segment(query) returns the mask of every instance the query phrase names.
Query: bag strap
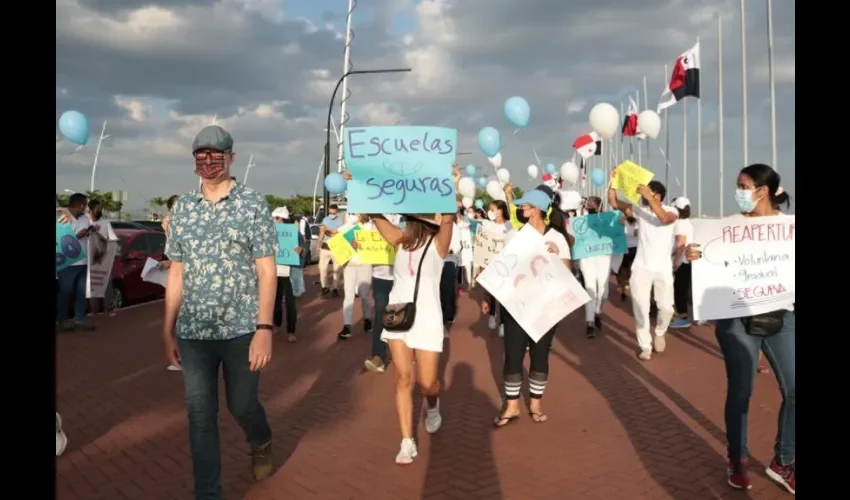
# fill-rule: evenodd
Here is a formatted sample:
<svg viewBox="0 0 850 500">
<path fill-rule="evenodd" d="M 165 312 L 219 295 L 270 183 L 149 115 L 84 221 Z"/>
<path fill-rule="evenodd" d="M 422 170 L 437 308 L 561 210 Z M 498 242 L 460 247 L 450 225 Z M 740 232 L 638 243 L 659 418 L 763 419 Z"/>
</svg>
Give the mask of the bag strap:
<svg viewBox="0 0 850 500">
<path fill-rule="evenodd" d="M 420 279 L 423 262 L 429 248 L 435 236 L 431 236 L 426 244 L 418 265 L 416 278 L 413 301 L 414 305 L 417 301 L 420 282 Z"/>
</svg>

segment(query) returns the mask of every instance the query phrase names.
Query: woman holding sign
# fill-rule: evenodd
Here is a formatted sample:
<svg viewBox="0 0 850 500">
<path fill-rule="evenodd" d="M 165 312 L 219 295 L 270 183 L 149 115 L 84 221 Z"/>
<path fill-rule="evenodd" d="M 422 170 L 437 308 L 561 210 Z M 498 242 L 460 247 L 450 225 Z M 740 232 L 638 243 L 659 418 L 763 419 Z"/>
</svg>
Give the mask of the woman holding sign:
<svg viewBox="0 0 850 500">
<path fill-rule="evenodd" d="M 548 359 L 551 345 L 557 325 L 553 327 L 537 342 L 533 342 L 530 337 L 506 309 L 502 309 L 501 314 L 504 327 L 504 384 L 506 404 L 504 410 L 494 419 L 494 426 L 500 428 L 518 419 L 520 412 L 519 400 L 523 381 L 523 363 L 527 349 L 530 357 L 529 380 L 529 391 L 530 395 L 529 414 L 534 422 L 543 424 L 548 418 L 541 408 L 541 399 L 546 389 L 549 369 Z M 532 190 L 516 201 L 518 218 L 542 234 L 547 246 L 547 251 L 558 256 L 569 269 L 571 269 L 570 250 L 565 236 L 562 219 L 553 217 L 557 222 L 552 221 L 548 225 L 544 221 L 553 199 L 541 190 Z M 485 300 L 481 304 L 482 314 L 488 314 L 490 309 L 489 301 Z M 514 229 L 506 234 L 506 244 L 518 231 Z M 561 224 L 559 228 L 554 224 Z"/>
<path fill-rule="evenodd" d="M 792 307 L 750 317 L 718 319 L 715 324 L 715 333 L 723 355 L 727 374 L 727 393 L 725 405 L 725 418 L 728 458 L 728 482 L 734 489 L 750 489 L 751 485 L 746 466 L 748 457 L 747 440 L 748 410 L 759 360 L 759 352 L 764 352 L 776 376 L 782 397 L 782 403 L 779 410 L 778 432 L 774 448 L 774 457 L 766 471 L 768 477 L 793 494 L 795 490 L 796 415 L 795 408 L 795 313 Z M 779 205 L 790 206 L 790 196 L 780 188 L 780 176 L 771 167 L 761 164 L 753 164 L 741 170 L 738 177 L 735 198 L 743 217 L 781 216 Z M 689 244 L 687 256 L 692 263 L 703 256 L 698 244 Z M 742 216 L 732 216 L 727 219 L 734 219 Z"/>
</svg>

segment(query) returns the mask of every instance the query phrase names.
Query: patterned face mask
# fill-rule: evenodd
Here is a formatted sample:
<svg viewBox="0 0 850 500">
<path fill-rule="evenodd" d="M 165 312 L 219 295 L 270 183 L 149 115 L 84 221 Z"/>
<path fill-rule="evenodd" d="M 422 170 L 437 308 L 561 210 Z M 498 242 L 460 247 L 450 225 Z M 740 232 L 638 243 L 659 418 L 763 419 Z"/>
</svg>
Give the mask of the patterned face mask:
<svg viewBox="0 0 850 500">
<path fill-rule="evenodd" d="M 194 154 L 195 160 L 195 174 L 205 179 L 210 180 L 220 177 L 226 168 L 226 154 L 215 152 L 198 152 Z"/>
</svg>

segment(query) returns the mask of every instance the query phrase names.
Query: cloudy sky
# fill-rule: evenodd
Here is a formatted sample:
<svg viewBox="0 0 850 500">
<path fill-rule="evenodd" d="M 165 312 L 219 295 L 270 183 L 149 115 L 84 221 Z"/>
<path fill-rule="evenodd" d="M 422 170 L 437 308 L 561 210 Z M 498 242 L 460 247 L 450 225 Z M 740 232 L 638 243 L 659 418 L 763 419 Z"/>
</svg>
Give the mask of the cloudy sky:
<svg viewBox="0 0 850 500">
<path fill-rule="evenodd" d="M 731 211 L 734 174 L 743 165 L 740 2 L 736 0 L 570 0 L 359 0 L 354 12 L 352 58 L 355 69 L 413 68 L 408 75 L 361 75 L 350 78 L 350 125 L 440 125 L 458 128 L 462 150 L 475 152 L 461 161 L 488 166 L 474 139 L 478 129 L 491 124 L 503 132 L 503 160 L 521 187 L 533 185 L 524 173 L 536 150 L 544 164 L 569 160 L 573 138 L 588 130 L 587 113 L 595 102 L 625 103 L 629 92 L 643 91 L 643 77 L 647 78 L 649 106 L 654 109 L 667 79 L 663 68 L 700 39 L 702 50 L 702 156 L 704 213 L 718 212 L 718 46 L 716 13 L 723 16 L 723 34 L 725 209 Z M 347 0 L 56 0 L 56 117 L 71 108 L 88 115 L 93 130 L 89 145 L 79 151 L 56 139 L 57 191 L 88 189 L 97 134 L 104 119 L 111 138 L 103 142 L 96 179 L 98 190 L 128 189 L 132 208 L 142 208 L 150 198 L 185 191 L 196 185 L 189 148 L 194 134 L 214 118 L 234 135 L 238 157 L 233 173 L 241 179 L 250 154 L 256 163 L 247 183 L 265 192 L 282 196 L 311 193 L 323 147 L 328 101 L 342 69 Z M 795 48 L 795 3 L 774 1 L 774 20 L 778 165 L 786 190 L 794 194 Z M 747 1 L 749 162 L 771 162 L 765 0 Z M 683 121 L 681 102 L 670 109 L 671 195 L 683 194 L 674 177 L 683 180 Z M 503 100 L 512 95 L 525 96 L 532 108 L 532 124 L 514 137 L 503 113 Z M 696 203 L 696 102 L 688 101 L 688 196 Z M 653 142 L 647 167 L 663 173 L 659 142 Z"/>
</svg>

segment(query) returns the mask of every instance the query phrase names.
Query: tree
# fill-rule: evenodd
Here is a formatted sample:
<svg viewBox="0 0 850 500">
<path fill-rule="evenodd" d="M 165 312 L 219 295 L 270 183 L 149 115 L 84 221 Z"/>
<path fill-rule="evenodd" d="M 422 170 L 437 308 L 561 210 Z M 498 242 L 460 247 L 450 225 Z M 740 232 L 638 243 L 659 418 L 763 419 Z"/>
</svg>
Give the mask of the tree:
<svg viewBox="0 0 850 500">
<path fill-rule="evenodd" d="M 482 200 L 485 211 L 486 211 L 486 208 L 493 200 L 485 190 L 477 189 L 475 200 Z M 517 187 L 513 187 L 513 196 L 514 200 L 521 198 L 525 192 L 521 188 Z"/>
<path fill-rule="evenodd" d="M 321 204 L 318 197 L 314 198 L 313 196 L 299 195 L 289 198 L 284 198 L 271 194 L 267 194 L 265 197 L 269 205 L 271 210 L 286 205 L 289 209 L 291 214 L 312 215 L 313 211 L 314 199 L 317 207 Z"/>
<path fill-rule="evenodd" d="M 149 199 L 149 204 L 152 208 L 156 209 L 157 208 L 162 208 L 166 206 L 167 204 L 168 199 L 164 197 L 158 196 L 153 198 Z"/>
<path fill-rule="evenodd" d="M 122 206 L 122 203 L 113 201 L 112 194 L 110 191 L 105 193 L 98 190 L 93 191 L 88 191 L 84 193 L 88 198 L 90 200 L 96 200 L 100 202 L 103 207 L 104 212 L 108 212 L 115 213 L 119 212 Z M 67 206 L 70 198 L 70 194 L 61 194 L 57 193 L 56 195 L 61 206 Z"/>
</svg>

